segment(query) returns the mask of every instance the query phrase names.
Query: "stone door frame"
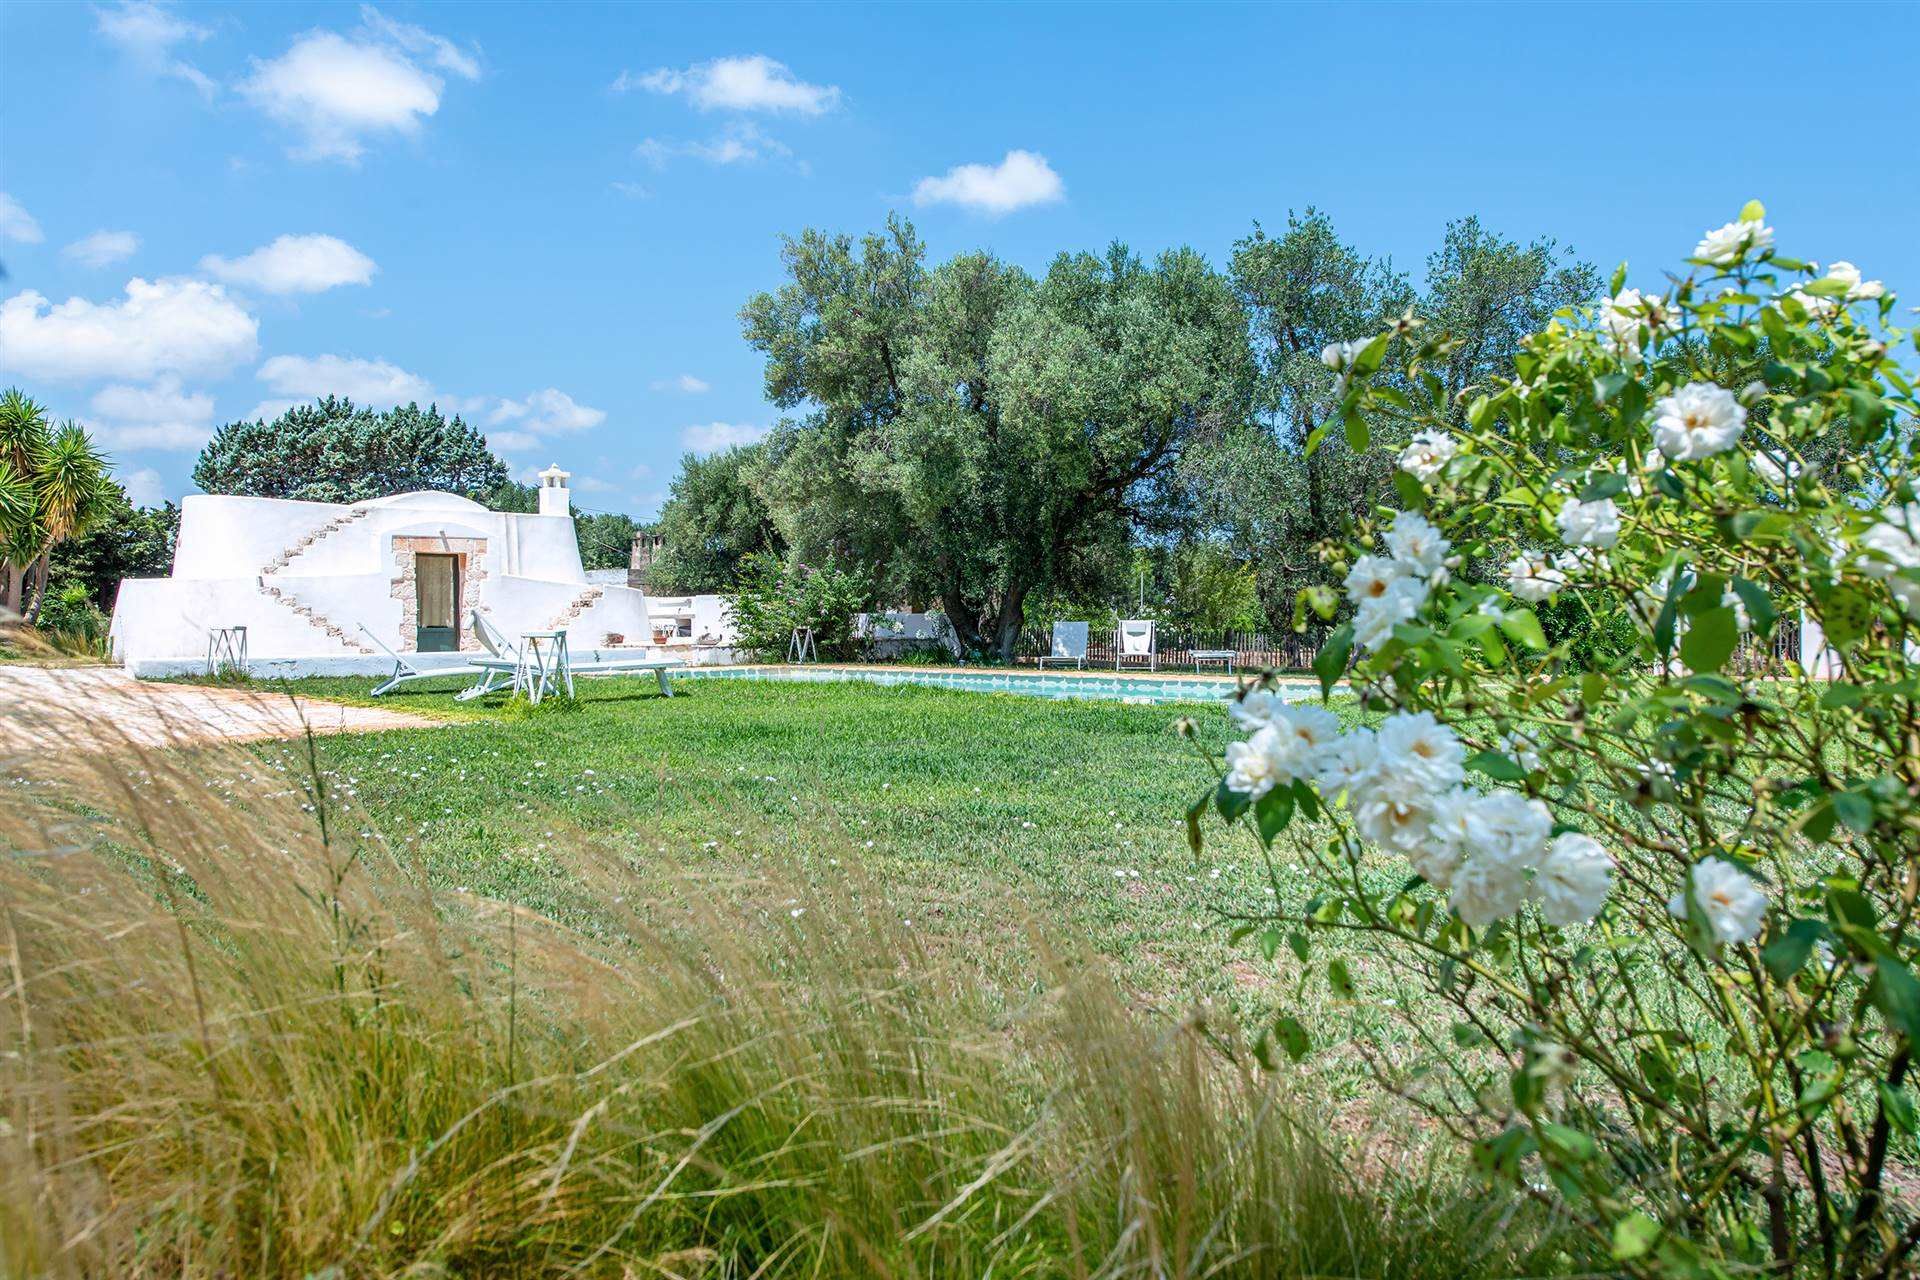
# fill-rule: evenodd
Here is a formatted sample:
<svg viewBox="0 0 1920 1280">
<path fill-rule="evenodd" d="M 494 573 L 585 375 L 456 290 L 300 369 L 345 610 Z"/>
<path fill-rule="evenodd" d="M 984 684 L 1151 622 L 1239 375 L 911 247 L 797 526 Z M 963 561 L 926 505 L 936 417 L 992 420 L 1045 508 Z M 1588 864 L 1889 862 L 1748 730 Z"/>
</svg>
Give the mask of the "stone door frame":
<svg viewBox="0 0 1920 1280">
<path fill-rule="evenodd" d="M 440 535 L 395 535 L 392 540 L 392 553 L 395 570 L 390 593 L 401 605 L 401 618 L 395 647 L 397 652 L 414 652 L 417 641 L 418 598 L 416 557 L 420 554 L 457 556 L 460 603 L 467 609 L 480 608 L 480 584 L 489 577 L 485 563 L 487 539 L 483 537 L 451 537 Z M 481 648 L 463 618 L 455 618 L 459 652 L 475 652 Z"/>
</svg>

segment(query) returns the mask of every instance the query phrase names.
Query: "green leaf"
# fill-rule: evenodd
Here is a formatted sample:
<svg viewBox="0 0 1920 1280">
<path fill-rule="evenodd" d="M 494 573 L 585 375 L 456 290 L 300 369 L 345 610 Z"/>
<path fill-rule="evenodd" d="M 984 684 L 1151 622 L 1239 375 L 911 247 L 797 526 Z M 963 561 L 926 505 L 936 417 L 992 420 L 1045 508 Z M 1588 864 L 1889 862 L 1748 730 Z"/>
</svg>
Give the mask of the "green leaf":
<svg viewBox="0 0 1920 1280">
<path fill-rule="evenodd" d="M 1493 751 L 1481 751 L 1465 760 L 1465 767 L 1480 772 L 1497 781 L 1515 782 L 1524 780 L 1527 775 L 1525 770 L 1507 754 Z"/>
<path fill-rule="evenodd" d="M 1884 954 L 1876 960 L 1874 976 L 1869 986 L 1868 996 L 1873 1005 L 1913 1044 L 1920 1044 L 1920 982 L 1899 958 Z"/>
<path fill-rule="evenodd" d="M 1202 852 L 1204 842 L 1200 822 L 1213 798 L 1213 793 L 1209 791 L 1201 794 L 1186 811 L 1186 823 L 1187 839 L 1191 850 L 1196 857 Z"/>
<path fill-rule="evenodd" d="M 1628 486 L 1628 477 L 1619 473 L 1608 473 L 1600 476 L 1585 486 L 1580 495 L 1581 502 L 1590 502 L 1614 497 L 1625 491 Z"/>
<path fill-rule="evenodd" d="M 1760 956 L 1762 962 L 1776 982 L 1784 984 L 1803 968 L 1817 941 L 1828 935 L 1829 931 L 1823 921 L 1801 918 L 1791 922 L 1782 935 L 1762 950 Z"/>
<path fill-rule="evenodd" d="M 1218 785 L 1214 794 L 1214 802 L 1222 818 L 1230 824 L 1246 813 L 1251 804 L 1251 797 L 1246 793 L 1230 788 L 1224 778 Z"/>
<path fill-rule="evenodd" d="M 1319 678 L 1323 692 L 1323 697 L 1330 693 L 1331 689 L 1344 675 L 1353 644 L 1353 629 L 1350 623 L 1336 628 L 1329 636 L 1313 659 L 1312 668 Z"/>
<path fill-rule="evenodd" d="M 1513 609 L 1505 612 L 1499 620 L 1498 627 L 1517 643 L 1537 651 L 1544 651 L 1548 647 L 1539 618 L 1529 609 Z"/>
<path fill-rule="evenodd" d="M 1698 615 L 1680 642 L 1680 659 L 1694 671 L 1717 671 L 1733 653 L 1739 634 L 1736 617 L 1732 609 L 1720 605 Z"/>
<path fill-rule="evenodd" d="M 1370 434 L 1367 422 L 1358 409 L 1349 409 L 1342 420 L 1345 436 L 1350 448 L 1356 453 L 1366 453 L 1370 444 Z"/>
<path fill-rule="evenodd" d="M 1731 586 L 1742 602 L 1756 631 L 1763 636 L 1771 632 L 1777 617 L 1777 612 L 1767 591 L 1759 584 L 1737 576 L 1732 581 Z"/>
<path fill-rule="evenodd" d="M 1833 809 L 1840 822 L 1858 834 L 1866 834 L 1873 826 L 1873 810 L 1871 801 L 1859 792 L 1848 791 L 1835 793 L 1832 798 Z"/>
<path fill-rule="evenodd" d="M 1397 495 L 1401 500 L 1403 508 L 1417 511 L 1425 508 L 1427 499 L 1419 480 L 1409 472 L 1402 470 L 1396 470 L 1393 475 L 1393 484 Z"/>
<path fill-rule="evenodd" d="M 1275 1037 L 1291 1061 L 1300 1062 L 1311 1051 L 1311 1040 L 1305 1028 L 1298 1019 L 1290 1015 L 1282 1015 L 1274 1024 Z"/>
<path fill-rule="evenodd" d="M 1306 933 L 1299 931 L 1295 931 L 1289 934 L 1287 941 L 1289 947 L 1300 961 L 1304 963 L 1309 959 L 1310 947 L 1310 939 Z"/>
<path fill-rule="evenodd" d="M 1355 995 L 1349 967 L 1344 959 L 1336 957 L 1328 965 L 1328 975 L 1330 984 L 1336 996 L 1343 999 L 1351 999 Z"/>
<path fill-rule="evenodd" d="M 1263 844 L 1270 845 L 1274 837 L 1284 830 L 1291 820 L 1295 806 L 1295 795 L 1291 787 L 1280 787 L 1276 786 L 1264 794 L 1254 808 L 1256 822 Z"/>
<path fill-rule="evenodd" d="M 1616 268 L 1612 276 L 1609 290 L 1610 294 L 1617 295 L 1624 286 L 1628 271 L 1628 263 L 1623 260 Z"/>
<path fill-rule="evenodd" d="M 1891 1126 L 1903 1134 L 1914 1135 L 1917 1129 L 1915 1107 L 1912 1099 L 1903 1088 L 1896 1088 L 1883 1081 L 1877 1083 L 1881 1109 Z"/>
<path fill-rule="evenodd" d="M 1643 1212 L 1636 1210 L 1615 1222 L 1612 1232 L 1611 1247 L 1612 1257 L 1618 1261 L 1631 1261 L 1642 1257 L 1649 1253 L 1657 1241 L 1661 1231 L 1659 1224 Z"/>
</svg>

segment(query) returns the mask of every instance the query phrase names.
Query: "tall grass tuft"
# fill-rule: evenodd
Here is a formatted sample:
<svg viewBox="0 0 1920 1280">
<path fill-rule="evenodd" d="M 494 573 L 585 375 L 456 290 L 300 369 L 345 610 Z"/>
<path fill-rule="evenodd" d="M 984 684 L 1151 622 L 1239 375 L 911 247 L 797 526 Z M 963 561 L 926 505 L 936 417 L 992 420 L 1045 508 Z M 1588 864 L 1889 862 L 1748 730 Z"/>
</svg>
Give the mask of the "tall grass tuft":
<svg viewBox="0 0 1920 1280">
<path fill-rule="evenodd" d="M 327 793 L 324 769 L 277 767 L 271 756 L 117 748 L 48 752 L 14 762 L 0 811 L 0 1265 L 8 1276 L 1218 1277 L 1532 1275 L 1564 1265 L 1552 1226 L 1429 1173 L 1355 1172 L 1325 1127 L 1325 1110 L 1288 1095 L 1284 1081 L 1223 1056 L 1196 1019 L 1166 1022 L 1134 1010 L 1097 965 L 1053 956 L 1025 991 L 988 986 L 965 955 L 934 951 L 872 892 L 809 897 L 778 882 L 718 890 L 690 879 L 673 894 L 628 902 L 619 867 L 591 858 L 571 870 L 596 889 L 617 927 L 591 938 L 521 908 L 434 886 Z"/>
</svg>

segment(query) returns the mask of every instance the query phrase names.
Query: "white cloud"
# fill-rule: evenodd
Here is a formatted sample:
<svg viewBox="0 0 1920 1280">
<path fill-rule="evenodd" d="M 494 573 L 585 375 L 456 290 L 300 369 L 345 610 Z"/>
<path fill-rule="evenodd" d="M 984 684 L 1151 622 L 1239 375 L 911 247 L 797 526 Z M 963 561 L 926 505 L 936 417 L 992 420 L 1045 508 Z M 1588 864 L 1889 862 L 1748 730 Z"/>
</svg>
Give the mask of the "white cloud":
<svg viewBox="0 0 1920 1280">
<path fill-rule="evenodd" d="M 714 422 L 709 424 L 688 426 L 681 431 L 680 438 L 683 447 L 696 453 L 712 453 L 759 441 L 768 434 L 769 427 Z"/>
<path fill-rule="evenodd" d="M 688 157 L 718 165 L 759 162 L 770 157 L 787 158 L 793 153 L 786 145 L 767 135 L 750 121 L 729 126 L 717 136 L 705 141 L 673 141 L 649 137 L 636 147 L 635 154 L 657 168 L 664 168 L 669 161 L 677 157 Z"/>
<path fill-rule="evenodd" d="M 123 299 L 99 305 L 77 296 L 55 306 L 37 291 L 26 290 L 0 303 L 0 367 L 32 377 L 75 380 L 97 378 L 142 381 L 167 373 L 190 376 L 223 374 L 257 353 L 258 321 L 214 283 L 170 277 L 152 282 L 136 277 L 128 282 Z"/>
<path fill-rule="evenodd" d="M 100 230 L 70 244 L 63 249 L 64 254 L 89 267 L 102 268 L 124 261 L 137 251 L 141 243 L 139 235 L 129 231 Z"/>
<path fill-rule="evenodd" d="M 91 422 L 101 442 L 110 448 L 184 450 L 198 449 L 212 436 L 213 398 L 204 392 L 184 392 L 177 377 L 165 376 L 146 386 L 115 384 L 102 388 L 90 398 Z"/>
<path fill-rule="evenodd" d="M 0 240 L 9 240 L 22 243 L 37 244 L 44 239 L 43 233 L 37 222 L 18 201 L 5 192 L 0 192 Z"/>
<path fill-rule="evenodd" d="M 370 33 L 385 40 L 412 55 L 426 57 L 437 67 L 467 80 L 477 80 L 481 73 L 481 65 L 477 55 L 460 48 L 451 41 L 414 25 L 402 23 L 388 18 L 369 5 L 361 5 L 362 26 Z"/>
<path fill-rule="evenodd" d="M 312 234 L 306 235 L 281 235 L 271 243 L 235 260 L 211 254 L 200 259 L 200 269 L 227 283 L 251 287 L 275 294 L 319 292 L 345 284 L 367 285 L 378 268 L 373 260 L 342 240 L 329 235 Z"/>
<path fill-rule="evenodd" d="M 835 108 L 841 95 L 838 87 L 812 84 L 795 78 L 787 66 L 771 58 L 759 54 L 716 59 L 679 70 L 661 68 L 638 76 L 623 71 L 611 88 L 617 93 L 638 89 L 669 95 L 684 95 L 702 110 L 793 112 L 816 116 Z"/>
<path fill-rule="evenodd" d="M 531 450 L 539 446 L 540 438 L 528 432 L 513 430 L 488 431 L 486 438 L 490 448 L 499 452 L 523 452 Z"/>
<path fill-rule="evenodd" d="M 638 200 L 650 199 L 654 193 L 649 188 L 643 184 L 622 180 L 615 180 L 610 184 L 612 189 L 629 199 Z"/>
<path fill-rule="evenodd" d="M 913 195 L 917 204 L 951 203 L 996 216 L 1030 206 L 1057 202 L 1064 198 L 1064 184 L 1042 155 L 1019 149 L 1009 151 L 999 165 L 963 164 L 950 169 L 944 176 L 923 178 L 916 184 Z"/>
<path fill-rule="evenodd" d="M 206 98 L 213 98 L 217 86 L 207 75 L 175 54 L 175 45 L 206 40 L 212 33 L 209 28 L 184 20 L 163 5 L 146 0 L 122 0 L 117 8 L 95 10 L 96 30 L 126 53 L 136 64 L 151 74 L 177 78 L 191 85 Z"/>
<path fill-rule="evenodd" d="M 530 394 L 525 400 L 518 401 L 502 399 L 488 412 L 487 421 L 491 424 L 514 423 L 523 431 L 537 435 L 582 431 L 599 425 L 607 416 L 606 411 L 579 404 L 567 393 L 551 387 Z"/>
<path fill-rule="evenodd" d="M 436 399 L 432 385 L 425 379 L 383 360 L 369 360 L 334 354 L 324 354 L 310 357 L 283 355 L 270 358 L 261 364 L 255 376 L 280 398 L 262 402 L 250 416 L 268 420 L 295 404 L 305 403 L 329 395 L 345 397 L 359 405 L 382 409 L 405 403 L 429 403 Z"/>
<path fill-rule="evenodd" d="M 166 501 L 167 496 L 160 474 L 150 466 L 123 471 L 116 471 L 115 477 L 125 492 L 129 501 L 136 507 L 158 507 Z"/>
<path fill-rule="evenodd" d="M 297 158 L 358 163 L 369 137 L 386 134 L 412 135 L 439 108 L 444 80 L 416 63 L 416 57 L 470 81 L 481 73 L 478 61 L 449 42 L 420 28 L 390 21 L 371 8 L 362 8 L 363 26 L 349 37 L 321 29 L 304 33 L 276 60 L 254 63 L 252 74 L 238 86 L 241 94 L 272 118 L 301 134 L 301 142 L 290 151 Z"/>
<path fill-rule="evenodd" d="M 649 385 L 653 391 L 675 391 L 686 394 L 701 394 L 711 389 L 709 383 L 693 375 L 684 373 L 673 378 L 656 380 Z"/>
<path fill-rule="evenodd" d="M 570 477 L 570 488 L 584 492 L 597 493 L 614 491 L 615 486 L 609 482 L 589 474 Z"/>
</svg>

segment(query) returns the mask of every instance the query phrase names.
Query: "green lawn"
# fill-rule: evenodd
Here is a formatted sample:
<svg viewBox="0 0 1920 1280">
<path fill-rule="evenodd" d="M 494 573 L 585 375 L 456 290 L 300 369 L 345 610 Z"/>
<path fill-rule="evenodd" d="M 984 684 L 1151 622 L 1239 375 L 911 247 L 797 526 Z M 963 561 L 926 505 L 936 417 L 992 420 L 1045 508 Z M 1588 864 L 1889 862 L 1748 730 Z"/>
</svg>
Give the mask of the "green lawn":
<svg viewBox="0 0 1920 1280">
<path fill-rule="evenodd" d="M 769 911 L 813 886 L 884 892 L 904 920 L 991 963 L 1022 965 L 1034 929 L 1053 946 L 1086 946 L 1116 962 L 1126 982 L 1148 1000 L 1183 1003 L 1195 996 L 1227 997 L 1242 1015 L 1269 1009 L 1298 976 L 1260 961 L 1248 946 L 1230 947 L 1217 909 L 1247 910 L 1275 900 L 1252 839 L 1213 842 L 1198 863 L 1185 842 L 1183 811 L 1212 778 L 1193 745 L 1175 735 L 1174 722 L 1191 715 L 1214 755 L 1230 735 L 1221 705 L 1139 705 L 854 684 L 682 680 L 670 700 L 645 678 L 582 681 L 578 704 L 454 704 L 448 692 L 413 692 L 381 699 L 379 705 L 453 718 L 447 727 L 326 739 L 322 758 L 385 834 L 415 844 L 440 882 L 505 897 L 590 927 L 602 886 L 574 873 L 567 854 L 588 844 L 619 864 L 645 894 L 689 871 L 784 895 Z M 309 680 L 297 687 L 308 694 L 363 700 L 368 681 Z M 1313 888 L 1282 859 L 1278 891 L 1298 904 Z"/>
</svg>

